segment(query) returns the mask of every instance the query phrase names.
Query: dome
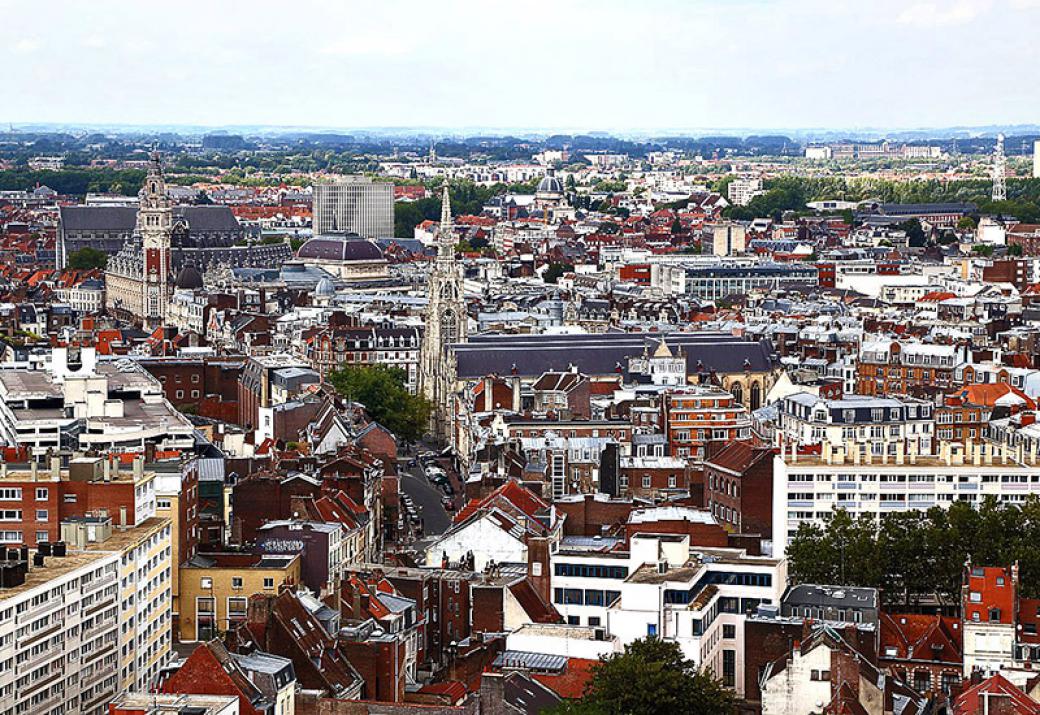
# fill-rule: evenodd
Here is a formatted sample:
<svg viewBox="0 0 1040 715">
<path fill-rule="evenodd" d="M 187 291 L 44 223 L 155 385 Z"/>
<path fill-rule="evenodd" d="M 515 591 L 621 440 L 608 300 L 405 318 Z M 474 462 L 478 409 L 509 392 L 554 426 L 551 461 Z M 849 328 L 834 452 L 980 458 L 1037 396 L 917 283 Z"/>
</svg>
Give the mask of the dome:
<svg viewBox="0 0 1040 715">
<path fill-rule="evenodd" d="M 327 277 L 322 277 L 317 284 L 314 295 L 320 297 L 330 297 L 336 294 L 335 287 L 331 280 Z"/>
<path fill-rule="evenodd" d="M 175 281 L 175 285 L 177 289 L 188 290 L 192 290 L 204 287 L 203 277 L 193 264 L 186 264 L 178 274 Z"/>
<path fill-rule="evenodd" d="M 355 235 L 335 236 L 322 235 L 310 239 L 301 246 L 297 254 L 297 258 L 304 259 L 340 261 L 371 261 L 383 259 L 383 253 L 373 242 Z"/>
<path fill-rule="evenodd" d="M 536 192 L 540 194 L 545 193 L 549 193 L 562 194 L 564 191 L 564 187 L 558 178 L 554 176 L 550 169 L 550 172 L 544 177 L 542 178 L 537 187 Z"/>
</svg>

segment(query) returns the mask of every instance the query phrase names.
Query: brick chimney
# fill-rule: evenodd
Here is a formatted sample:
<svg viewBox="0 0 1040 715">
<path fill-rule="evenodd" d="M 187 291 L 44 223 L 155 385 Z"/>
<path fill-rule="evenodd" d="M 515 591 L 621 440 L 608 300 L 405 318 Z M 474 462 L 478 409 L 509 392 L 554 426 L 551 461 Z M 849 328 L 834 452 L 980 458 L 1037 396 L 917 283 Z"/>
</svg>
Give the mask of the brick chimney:
<svg viewBox="0 0 1040 715">
<path fill-rule="evenodd" d="M 528 560 L 528 579 L 536 591 L 546 603 L 551 603 L 550 551 L 548 537 L 530 537 L 527 544 Z"/>
</svg>

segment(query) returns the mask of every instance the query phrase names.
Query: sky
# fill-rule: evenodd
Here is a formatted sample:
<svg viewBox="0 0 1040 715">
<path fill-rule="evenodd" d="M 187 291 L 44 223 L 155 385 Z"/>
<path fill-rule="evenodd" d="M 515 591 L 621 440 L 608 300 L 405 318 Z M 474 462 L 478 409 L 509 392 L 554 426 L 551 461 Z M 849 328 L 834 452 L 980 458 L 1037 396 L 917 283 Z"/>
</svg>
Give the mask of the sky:
<svg viewBox="0 0 1040 715">
<path fill-rule="evenodd" d="M 0 0 L 0 70 L 5 78 L 0 123 L 354 127 L 532 128 L 617 131 L 699 128 L 908 128 L 1040 123 L 1040 0 L 512 0 L 385 0 L 321 2 L 310 0 L 224 0 L 161 2 Z"/>
</svg>

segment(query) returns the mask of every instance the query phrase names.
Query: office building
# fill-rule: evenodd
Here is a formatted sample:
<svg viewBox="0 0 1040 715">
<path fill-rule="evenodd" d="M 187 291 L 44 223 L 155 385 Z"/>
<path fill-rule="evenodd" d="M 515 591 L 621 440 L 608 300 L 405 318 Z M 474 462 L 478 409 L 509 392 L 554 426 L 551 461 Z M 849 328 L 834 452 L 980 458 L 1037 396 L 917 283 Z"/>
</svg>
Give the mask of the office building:
<svg viewBox="0 0 1040 715">
<path fill-rule="evenodd" d="M 367 178 L 354 176 L 328 183 L 319 183 L 314 186 L 313 209 L 313 229 L 315 235 L 342 233 L 347 234 L 356 234 L 363 238 L 384 238 L 393 236 L 394 230 L 393 207 L 393 185 L 389 183 L 374 182 Z"/>
</svg>

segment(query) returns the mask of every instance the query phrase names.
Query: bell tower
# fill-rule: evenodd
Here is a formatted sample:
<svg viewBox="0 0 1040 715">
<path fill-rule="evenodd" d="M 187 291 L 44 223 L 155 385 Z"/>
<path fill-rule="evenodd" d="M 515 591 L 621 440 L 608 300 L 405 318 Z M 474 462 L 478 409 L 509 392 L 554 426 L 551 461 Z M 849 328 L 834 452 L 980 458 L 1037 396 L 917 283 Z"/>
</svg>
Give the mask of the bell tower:
<svg viewBox="0 0 1040 715">
<path fill-rule="evenodd" d="M 143 295 L 142 312 L 146 329 L 153 329 L 164 325 L 169 301 L 169 279 L 171 268 L 170 254 L 172 223 L 172 205 L 166 193 L 166 186 L 159 153 L 155 151 L 151 155 L 150 167 L 146 178 L 137 219 L 136 230 L 141 238 L 144 276 L 142 282 Z"/>
</svg>

